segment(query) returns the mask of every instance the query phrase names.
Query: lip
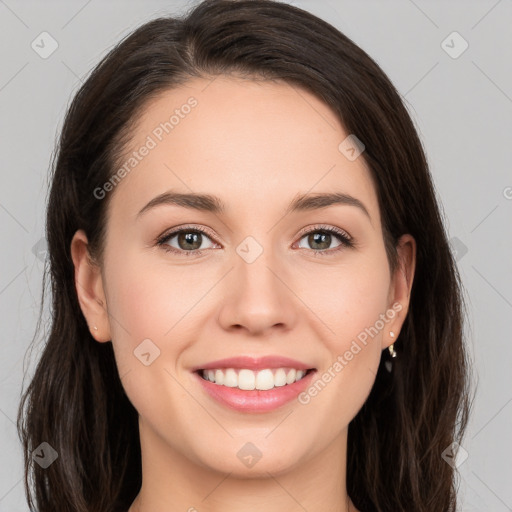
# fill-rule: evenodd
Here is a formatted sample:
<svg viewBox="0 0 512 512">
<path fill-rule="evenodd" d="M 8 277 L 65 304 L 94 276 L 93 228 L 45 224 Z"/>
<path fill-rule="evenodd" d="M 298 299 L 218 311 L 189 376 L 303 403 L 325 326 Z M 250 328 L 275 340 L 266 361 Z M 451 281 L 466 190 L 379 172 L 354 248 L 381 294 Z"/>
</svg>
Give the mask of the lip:
<svg viewBox="0 0 512 512">
<path fill-rule="evenodd" d="M 302 379 L 291 384 L 273 388 L 269 390 L 243 390 L 216 384 L 210 381 L 206 380 L 200 375 L 200 371 L 195 371 L 194 376 L 198 379 L 199 383 L 209 396 L 221 404 L 231 409 L 247 413 L 263 413 L 275 410 L 283 406 L 293 400 L 310 385 L 313 378 L 317 373 L 317 370 L 312 370 L 303 377 Z"/>
<path fill-rule="evenodd" d="M 218 369 L 229 368 L 257 370 L 277 368 L 294 368 L 300 370 L 314 369 L 312 365 L 308 365 L 299 361 L 287 357 L 275 355 L 270 355 L 261 357 L 243 356 L 222 359 L 207 363 L 195 367 L 190 371 L 197 372 L 198 370 L 209 369 Z"/>
</svg>

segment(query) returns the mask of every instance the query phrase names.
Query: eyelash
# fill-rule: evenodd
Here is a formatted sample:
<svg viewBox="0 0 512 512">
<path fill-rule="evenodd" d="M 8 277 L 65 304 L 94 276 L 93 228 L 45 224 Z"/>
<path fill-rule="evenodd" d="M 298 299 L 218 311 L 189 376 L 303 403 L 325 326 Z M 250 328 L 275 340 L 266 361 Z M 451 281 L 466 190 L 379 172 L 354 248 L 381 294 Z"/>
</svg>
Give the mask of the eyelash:
<svg viewBox="0 0 512 512">
<path fill-rule="evenodd" d="M 313 252 L 314 256 L 329 256 L 345 248 L 351 248 L 355 247 L 355 242 L 346 232 L 333 226 L 317 225 L 310 229 L 300 234 L 299 241 L 307 235 L 318 232 L 325 233 L 334 234 L 341 243 L 337 248 L 323 250 L 305 249 Z M 185 226 L 179 229 L 163 235 L 157 239 L 156 244 L 162 247 L 166 252 L 170 252 L 176 254 L 183 254 L 187 257 L 194 256 L 201 256 L 206 249 L 197 249 L 190 251 L 179 250 L 168 245 L 167 242 L 176 235 L 183 233 L 201 233 L 209 238 L 213 238 L 209 231 L 199 227 Z"/>
</svg>

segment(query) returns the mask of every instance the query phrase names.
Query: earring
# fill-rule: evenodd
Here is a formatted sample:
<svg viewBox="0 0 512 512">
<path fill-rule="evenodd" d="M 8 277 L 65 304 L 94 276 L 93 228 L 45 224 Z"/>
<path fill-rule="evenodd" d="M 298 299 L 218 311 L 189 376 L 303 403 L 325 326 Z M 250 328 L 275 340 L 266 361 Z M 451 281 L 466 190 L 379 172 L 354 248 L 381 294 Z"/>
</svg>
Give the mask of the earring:
<svg viewBox="0 0 512 512">
<path fill-rule="evenodd" d="M 396 358 L 397 354 L 395 350 L 394 349 L 394 344 L 391 344 L 388 349 L 391 357 L 394 358 Z M 395 335 L 393 331 L 390 331 L 390 337 L 394 339 Z"/>
<path fill-rule="evenodd" d="M 96 330 L 97 332 L 98 329 L 96 325 L 94 325 L 94 330 Z"/>
<path fill-rule="evenodd" d="M 391 373 L 393 364 L 392 361 L 393 359 L 397 357 L 397 353 L 394 349 L 394 344 L 391 344 L 388 348 L 391 359 L 391 360 L 389 360 L 385 361 L 385 367 L 388 372 Z M 395 333 L 391 330 L 389 334 L 391 338 L 395 338 Z"/>
</svg>

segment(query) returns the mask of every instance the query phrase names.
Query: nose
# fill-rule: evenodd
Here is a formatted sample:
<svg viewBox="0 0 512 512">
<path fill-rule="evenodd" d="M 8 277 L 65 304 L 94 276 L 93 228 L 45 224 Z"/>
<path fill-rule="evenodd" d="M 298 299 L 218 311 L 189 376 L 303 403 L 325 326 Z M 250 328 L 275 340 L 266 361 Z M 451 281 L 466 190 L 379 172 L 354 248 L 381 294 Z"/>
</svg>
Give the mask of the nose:
<svg viewBox="0 0 512 512">
<path fill-rule="evenodd" d="M 292 290 L 291 275 L 289 271 L 285 270 L 285 265 L 269 250 L 265 250 L 255 261 L 249 262 L 237 254 L 234 257 L 234 267 L 225 280 L 218 321 L 225 330 L 244 330 L 253 335 L 263 335 L 278 328 L 282 331 L 287 331 L 293 328 L 298 318 L 298 306 L 300 302 Z"/>
</svg>

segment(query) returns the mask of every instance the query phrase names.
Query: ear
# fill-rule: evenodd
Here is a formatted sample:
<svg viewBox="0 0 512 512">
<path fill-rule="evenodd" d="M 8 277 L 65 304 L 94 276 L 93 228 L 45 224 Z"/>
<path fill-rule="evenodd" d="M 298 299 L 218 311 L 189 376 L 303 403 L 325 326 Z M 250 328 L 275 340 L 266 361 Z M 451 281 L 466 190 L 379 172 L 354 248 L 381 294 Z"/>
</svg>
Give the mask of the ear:
<svg viewBox="0 0 512 512">
<path fill-rule="evenodd" d="M 110 328 L 106 300 L 104 292 L 102 276 L 100 267 L 92 260 L 89 253 L 87 236 L 83 230 L 78 230 L 73 237 L 71 244 L 71 254 L 74 266 L 74 275 L 75 287 L 79 303 L 92 335 L 99 342 L 111 341 Z"/>
<path fill-rule="evenodd" d="M 393 319 L 387 324 L 382 341 L 382 349 L 387 348 L 397 340 L 401 329 L 409 308 L 410 296 L 415 271 L 416 261 L 416 243 L 413 237 L 409 233 L 401 236 L 397 244 L 398 260 L 398 265 L 391 280 L 388 302 L 388 308 L 392 310 L 396 313 Z M 390 332 L 394 332 L 394 336 L 390 336 Z"/>
</svg>

